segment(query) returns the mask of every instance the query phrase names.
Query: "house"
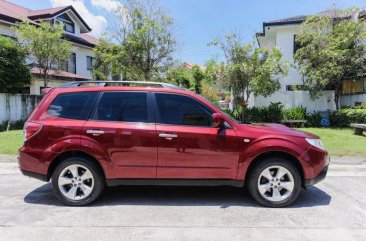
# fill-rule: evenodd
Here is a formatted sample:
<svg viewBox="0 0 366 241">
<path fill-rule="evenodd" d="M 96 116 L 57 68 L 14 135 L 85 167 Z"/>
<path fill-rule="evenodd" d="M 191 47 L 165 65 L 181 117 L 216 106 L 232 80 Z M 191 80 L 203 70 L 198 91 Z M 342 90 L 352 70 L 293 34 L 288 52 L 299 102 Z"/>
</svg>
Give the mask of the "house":
<svg viewBox="0 0 366 241">
<path fill-rule="evenodd" d="M 256 34 L 257 41 L 259 46 L 266 49 L 271 49 L 276 47 L 280 48 L 285 59 L 290 63 L 288 75 L 280 79 L 281 89 L 272 95 L 266 98 L 260 96 L 251 98 L 249 104 L 252 105 L 262 106 L 267 105 L 271 102 L 281 102 L 288 106 L 306 106 L 311 111 L 315 110 L 320 111 L 330 109 L 335 109 L 334 99 L 334 95 L 333 91 L 323 91 L 321 96 L 317 100 L 312 101 L 308 92 L 302 90 L 304 83 L 304 76 L 301 75 L 295 65 L 293 56 L 299 47 L 296 43 L 295 38 L 301 24 L 306 20 L 308 16 L 303 15 L 274 20 L 263 23 L 263 31 Z M 343 94 L 340 99 L 340 106 L 352 106 L 366 103 L 366 78 L 359 77 L 361 78 L 346 80 L 343 87 Z M 351 16 L 363 19 L 366 15 L 366 11 L 360 11 Z M 318 13 L 320 15 L 332 14 L 331 10 Z"/>
<path fill-rule="evenodd" d="M 85 21 L 72 6 L 68 6 L 37 10 L 31 10 L 4 0 L 0 0 L 0 35 L 16 38 L 15 34 L 10 28 L 19 22 L 26 20 L 36 25 L 41 21 L 52 23 L 63 23 L 65 33 L 63 37 L 72 43 L 73 48 L 64 70 L 59 72 L 51 72 L 52 78 L 48 85 L 48 86 L 53 87 L 57 86 L 67 81 L 83 81 L 92 79 L 91 67 L 95 55 L 93 49 L 98 43 L 97 39 L 90 35 L 88 33 L 92 30 Z M 40 94 L 43 87 L 43 81 L 39 79 L 39 68 L 33 64 L 30 60 L 27 60 L 29 64 L 32 68 L 32 72 L 35 77 L 30 87 L 24 88 L 21 92 L 24 94 Z"/>
</svg>

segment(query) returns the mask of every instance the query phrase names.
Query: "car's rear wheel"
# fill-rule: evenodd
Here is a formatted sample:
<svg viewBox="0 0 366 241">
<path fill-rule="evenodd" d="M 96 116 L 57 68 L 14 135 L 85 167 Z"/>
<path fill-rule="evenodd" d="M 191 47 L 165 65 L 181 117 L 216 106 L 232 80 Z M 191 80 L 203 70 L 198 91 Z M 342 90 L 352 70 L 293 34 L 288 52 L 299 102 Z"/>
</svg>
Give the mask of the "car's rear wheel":
<svg viewBox="0 0 366 241">
<path fill-rule="evenodd" d="M 76 206 L 80 206 L 88 204 L 96 200 L 103 190 L 104 186 L 104 180 L 100 170 L 89 158 L 79 156 L 68 158 L 61 162 L 57 167 L 52 176 L 53 191 L 57 199 L 67 205 Z"/>
<path fill-rule="evenodd" d="M 285 159 L 281 158 L 269 158 L 264 160 L 254 167 L 249 175 L 247 185 L 250 193 L 257 202 L 265 206 L 272 207 L 283 207 L 292 204 L 297 198 L 301 190 L 301 177 L 298 170 L 292 163 Z"/>
</svg>

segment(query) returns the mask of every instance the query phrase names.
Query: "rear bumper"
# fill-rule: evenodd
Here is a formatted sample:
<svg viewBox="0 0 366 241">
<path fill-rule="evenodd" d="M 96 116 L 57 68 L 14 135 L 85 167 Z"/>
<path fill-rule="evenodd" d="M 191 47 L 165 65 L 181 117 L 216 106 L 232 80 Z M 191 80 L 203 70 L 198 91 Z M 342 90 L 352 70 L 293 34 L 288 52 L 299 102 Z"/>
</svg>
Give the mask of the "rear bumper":
<svg viewBox="0 0 366 241">
<path fill-rule="evenodd" d="M 328 171 L 328 166 L 329 165 L 325 166 L 315 178 L 309 179 L 305 179 L 305 188 L 309 187 L 310 186 L 314 185 L 319 182 L 325 179 L 326 176 Z"/>
<path fill-rule="evenodd" d="M 21 170 L 22 174 L 26 176 L 40 180 L 46 182 L 48 182 L 48 179 L 46 175 L 44 175 L 37 173 L 27 171 Z"/>
</svg>

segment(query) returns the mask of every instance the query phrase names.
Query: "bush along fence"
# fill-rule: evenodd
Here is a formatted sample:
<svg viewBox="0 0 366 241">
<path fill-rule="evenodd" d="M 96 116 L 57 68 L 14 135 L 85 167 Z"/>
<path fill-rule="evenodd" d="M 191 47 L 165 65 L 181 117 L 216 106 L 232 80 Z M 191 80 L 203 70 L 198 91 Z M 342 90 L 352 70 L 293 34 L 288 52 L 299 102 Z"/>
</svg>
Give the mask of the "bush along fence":
<svg viewBox="0 0 366 241">
<path fill-rule="evenodd" d="M 321 116 L 321 112 L 308 113 L 306 108 L 301 106 L 289 108 L 286 107 L 279 102 L 275 103 L 271 103 L 268 107 L 252 107 L 248 108 L 246 107 L 238 106 L 232 111 L 228 111 L 228 113 L 238 120 L 243 122 L 264 123 L 282 123 L 287 121 L 296 120 L 302 120 L 306 121 L 305 126 L 308 127 L 321 127 L 323 126 L 321 122 L 322 118 Z M 350 123 L 366 123 L 366 107 L 361 106 L 359 107 L 346 107 L 339 110 L 331 111 L 328 112 L 329 116 L 329 126 L 341 128 L 342 127 L 350 127 Z"/>
</svg>

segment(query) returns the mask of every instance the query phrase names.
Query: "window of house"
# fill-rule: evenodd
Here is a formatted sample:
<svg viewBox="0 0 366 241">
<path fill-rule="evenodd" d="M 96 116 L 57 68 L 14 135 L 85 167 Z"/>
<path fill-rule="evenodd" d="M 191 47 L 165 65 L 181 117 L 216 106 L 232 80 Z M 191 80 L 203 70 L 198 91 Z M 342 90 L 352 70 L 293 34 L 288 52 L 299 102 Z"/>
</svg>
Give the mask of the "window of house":
<svg viewBox="0 0 366 241">
<path fill-rule="evenodd" d="M 64 31 L 72 33 L 75 33 L 75 27 L 74 23 L 69 16 L 66 13 L 61 15 L 56 18 L 56 23 L 62 23 Z"/>
<path fill-rule="evenodd" d="M 93 57 L 89 56 L 86 57 L 87 63 L 87 70 L 92 70 L 94 59 Z"/>
<path fill-rule="evenodd" d="M 168 94 L 158 93 L 156 96 L 158 108 L 160 116 L 160 123 L 166 124 L 179 125 L 202 126 L 212 126 L 212 111 L 205 106 L 199 102 L 189 97 L 181 95 Z"/>
<path fill-rule="evenodd" d="M 306 90 L 306 86 L 304 85 L 286 85 L 286 91 L 295 91 L 302 90 Z"/>
<path fill-rule="evenodd" d="M 66 63 L 66 69 L 65 69 L 67 72 L 76 74 L 76 55 L 75 53 L 71 53 Z"/>
<path fill-rule="evenodd" d="M 76 93 L 67 93 L 58 95 L 51 104 L 48 109 L 47 112 L 48 115 L 54 116 L 62 118 L 72 119 L 79 120 L 86 120 L 89 113 L 93 104 L 94 100 L 97 95 L 97 92 L 78 92 Z"/>
<path fill-rule="evenodd" d="M 127 92 L 107 92 L 103 94 L 98 107 L 93 116 L 93 120 L 113 121 L 130 122 L 148 122 L 147 93 Z"/>
</svg>

